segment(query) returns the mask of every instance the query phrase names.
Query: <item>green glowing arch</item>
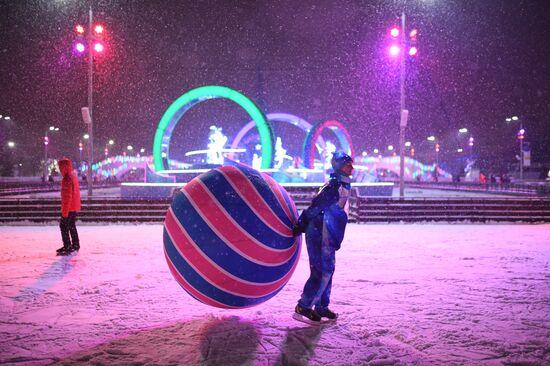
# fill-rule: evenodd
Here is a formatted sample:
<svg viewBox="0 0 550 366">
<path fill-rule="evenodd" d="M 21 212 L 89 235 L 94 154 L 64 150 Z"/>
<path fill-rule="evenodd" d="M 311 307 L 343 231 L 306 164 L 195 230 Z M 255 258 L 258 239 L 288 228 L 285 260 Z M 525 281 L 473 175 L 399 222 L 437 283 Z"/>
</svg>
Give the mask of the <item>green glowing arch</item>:
<svg viewBox="0 0 550 366">
<path fill-rule="evenodd" d="M 234 102 L 244 109 L 255 122 L 260 136 L 260 140 L 262 147 L 262 160 L 261 169 L 267 169 L 271 167 L 273 159 L 273 131 L 264 114 L 253 101 L 237 91 L 223 86 L 203 86 L 189 91 L 181 96 L 171 104 L 162 117 L 156 130 L 154 140 L 153 151 L 154 167 L 156 171 L 160 171 L 169 169 L 169 146 L 172 133 L 175 127 L 184 114 L 195 105 L 210 99 L 223 98 L 228 99 Z"/>
</svg>

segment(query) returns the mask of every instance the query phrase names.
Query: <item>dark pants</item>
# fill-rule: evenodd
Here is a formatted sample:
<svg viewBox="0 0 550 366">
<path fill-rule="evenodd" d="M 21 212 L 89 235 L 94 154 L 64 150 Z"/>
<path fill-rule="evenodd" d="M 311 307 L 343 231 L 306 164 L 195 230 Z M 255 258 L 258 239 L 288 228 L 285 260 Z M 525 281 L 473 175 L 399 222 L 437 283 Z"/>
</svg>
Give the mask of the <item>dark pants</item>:
<svg viewBox="0 0 550 366">
<path fill-rule="evenodd" d="M 77 212 L 74 211 L 69 213 L 67 218 L 60 218 L 60 227 L 63 244 L 64 247 L 67 248 L 79 249 L 80 247 L 78 233 L 75 225 L 76 221 Z"/>
</svg>

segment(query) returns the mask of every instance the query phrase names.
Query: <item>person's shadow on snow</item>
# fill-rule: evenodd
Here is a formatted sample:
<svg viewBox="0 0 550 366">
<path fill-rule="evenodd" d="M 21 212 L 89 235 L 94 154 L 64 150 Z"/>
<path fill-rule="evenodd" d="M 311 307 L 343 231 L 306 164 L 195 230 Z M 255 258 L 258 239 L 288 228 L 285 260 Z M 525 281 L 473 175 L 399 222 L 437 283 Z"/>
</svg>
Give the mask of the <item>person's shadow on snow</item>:
<svg viewBox="0 0 550 366">
<path fill-rule="evenodd" d="M 234 316 L 215 320 L 205 326 L 201 332 L 199 349 L 200 365 L 245 365 L 252 364 L 255 359 L 260 338 L 259 332 L 252 323 L 240 321 L 239 317 Z"/>
<path fill-rule="evenodd" d="M 310 357 L 312 356 L 319 339 L 324 326 L 320 325 L 321 326 L 301 327 L 290 328 L 286 336 L 280 353 L 275 364 L 276 366 L 289 365 L 308 365 Z"/>
<path fill-rule="evenodd" d="M 59 256 L 40 276 L 36 281 L 29 286 L 21 290 L 13 299 L 16 301 L 23 301 L 33 297 L 40 296 L 69 273 L 73 269 L 73 264 L 71 260 L 71 256 Z"/>
</svg>

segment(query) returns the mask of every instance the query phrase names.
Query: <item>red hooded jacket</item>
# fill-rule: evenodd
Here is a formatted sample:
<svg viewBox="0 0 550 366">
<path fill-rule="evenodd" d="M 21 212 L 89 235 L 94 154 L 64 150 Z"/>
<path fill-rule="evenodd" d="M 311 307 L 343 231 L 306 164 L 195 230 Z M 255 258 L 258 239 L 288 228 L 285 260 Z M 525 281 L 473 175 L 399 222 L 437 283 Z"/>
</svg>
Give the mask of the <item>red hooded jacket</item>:
<svg viewBox="0 0 550 366">
<path fill-rule="evenodd" d="M 61 205 L 62 217 L 68 217 L 69 212 L 76 211 L 80 211 L 81 207 L 80 194 L 80 189 L 78 179 L 73 173 L 73 169 L 71 161 L 68 159 L 62 159 L 58 161 L 59 170 L 62 176 L 61 187 Z"/>
</svg>

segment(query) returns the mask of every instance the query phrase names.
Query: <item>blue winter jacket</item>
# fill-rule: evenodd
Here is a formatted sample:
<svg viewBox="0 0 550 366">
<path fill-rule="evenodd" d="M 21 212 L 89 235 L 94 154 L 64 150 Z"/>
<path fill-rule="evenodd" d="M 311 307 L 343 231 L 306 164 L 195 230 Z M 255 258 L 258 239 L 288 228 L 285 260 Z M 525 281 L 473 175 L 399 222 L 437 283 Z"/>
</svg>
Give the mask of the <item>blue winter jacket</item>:
<svg viewBox="0 0 550 366">
<path fill-rule="evenodd" d="M 332 173 L 329 180 L 320 190 L 318 194 L 312 201 L 311 205 L 303 211 L 299 218 L 296 230 L 299 232 L 304 232 L 314 230 L 319 233 L 323 233 L 324 237 L 318 237 L 324 242 L 328 242 L 330 246 L 336 250 L 339 249 L 343 240 L 345 229 L 348 219 L 347 215 L 344 209 L 351 187 L 348 176 Z M 324 224 L 326 231 L 323 231 Z"/>
</svg>

